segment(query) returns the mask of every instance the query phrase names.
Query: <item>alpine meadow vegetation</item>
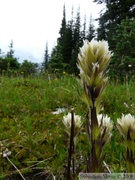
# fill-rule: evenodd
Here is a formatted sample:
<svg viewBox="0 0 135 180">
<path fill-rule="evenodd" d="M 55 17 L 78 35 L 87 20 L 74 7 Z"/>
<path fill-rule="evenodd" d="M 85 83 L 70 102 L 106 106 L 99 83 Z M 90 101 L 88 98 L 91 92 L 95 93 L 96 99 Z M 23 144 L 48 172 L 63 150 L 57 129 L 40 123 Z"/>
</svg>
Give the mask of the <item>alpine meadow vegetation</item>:
<svg viewBox="0 0 135 180">
<path fill-rule="evenodd" d="M 74 162 L 72 158 L 73 154 L 71 157 L 72 162 L 70 167 L 74 164 L 74 173 L 72 174 L 70 169 L 70 176 L 78 177 L 79 172 L 86 172 L 87 166 L 87 157 L 91 149 L 85 129 L 86 115 L 88 112 L 88 105 L 79 97 L 83 92 L 80 83 L 80 76 L 70 75 L 64 71 L 62 76 L 58 76 L 51 74 L 45 75 L 38 77 L 23 77 L 23 75 L 16 77 L 8 77 L 4 75 L 0 77 L 0 119 L 1 117 L 0 126 L 0 151 L 1 155 L 0 164 L 0 179 L 9 179 L 7 178 L 17 179 L 21 178 L 19 171 L 26 180 L 26 178 L 46 178 L 51 179 L 56 178 L 65 178 L 67 174 L 70 142 L 69 128 L 71 127 L 71 123 L 69 119 L 71 114 L 76 114 L 74 118 L 78 117 L 75 133 L 75 142 L 74 149 L 75 151 Z M 120 135 L 122 131 L 120 122 L 117 118 L 121 119 L 122 114 L 134 114 L 135 110 L 135 104 L 134 91 L 135 85 L 133 81 L 131 81 L 127 84 L 122 84 L 109 82 L 104 91 L 101 102 L 102 105 L 101 114 L 98 118 L 98 122 L 101 134 L 104 134 L 104 127 L 107 127 L 105 133 L 109 135 L 104 135 L 102 141 L 105 141 L 106 146 L 104 152 L 106 155 L 104 161 L 108 166 L 111 172 L 121 172 L 125 171 L 125 161 L 123 158 L 123 154 L 127 160 L 125 145 L 120 143 L 123 142 Z M 62 108 L 65 110 L 60 113 L 54 113 L 58 108 Z M 16 166 L 19 172 L 17 171 L 13 165 L 9 162 L 7 158 Z M 113 121 L 113 131 L 111 123 L 108 127 L 109 120 Z M 106 139 L 106 136 L 110 138 L 110 142 Z M 116 128 L 117 120 L 118 122 L 118 129 Z M 108 170 L 104 167 L 105 173 Z M 112 134 L 108 133 L 112 130 Z"/>
<path fill-rule="evenodd" d="M 92 16 L 90 17 L 89 28 L 86 24 L 86 16 L 82 24 L 79 7 L 75 18 L 72 11 L 72 18 L 67 22 L 65 4 L 63 7 L 63 16 L 56 45 L 52 50 L 51 55 L 48 54 L 48 42 L 46 42 L 43 63 L 41 64 L 31 62 L 26 59 L 20 64 L 14 54 L 13 40 L 9 46 L 9 50 L 5 55 L 0 48 L 0 180 L 14 180 L 27 179 L 34 180 L 47 179 L 52 180 L 59 179 L 65 180 L 78 179 L 80 173 L 107 173 L 110 175 L 113 173 L 135 173 L 135 91 L 135 53 L 134 49 L 135 39 L 135 11 L 134 0 L 127 0 L 124 5 L 123 1 L 114 0 L 93 0 L 99 4 L 104 3 L 106 7 L 104 12 L 102 11 L 99 18 L 99 27 L 95 29 Z"/>
</svg>

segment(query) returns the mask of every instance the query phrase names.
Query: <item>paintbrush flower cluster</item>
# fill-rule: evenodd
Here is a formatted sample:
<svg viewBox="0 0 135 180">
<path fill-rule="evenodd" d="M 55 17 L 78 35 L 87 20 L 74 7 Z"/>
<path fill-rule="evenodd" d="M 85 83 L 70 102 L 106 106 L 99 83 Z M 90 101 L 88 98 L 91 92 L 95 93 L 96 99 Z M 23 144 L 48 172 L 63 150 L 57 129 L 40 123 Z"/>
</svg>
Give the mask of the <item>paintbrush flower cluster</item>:
<svg viewBox="0 0 135 180">
<path fill-rule="evenodd" d="M 65 125 L 65 129 L 66 133 L 70 136 L 71 129 L 71 125 L 72 115 L 71 113 L 66 114 L 68 115 L 63 116 L 63 124 Z M 74 136 L 75 136 L 79 133 L 82 126 L 81 116 L 77 115 L 74 114 Z"/>
<path fill-rule="evenodd" d="M 105 142 L 105 144 L 109 142 L 112 136 L 113 124 L 111 120 L 110 121 L 110 117 L 107 116 L 109 115 L 105 115 L 105 116 L 101 114 L 97 115 L 99 130 L 100 128 L 100 136 L 102 137 L 101 141 L 102 140 L 104 144 Z"/>
<path fill-rule="evenodd" d="M 128 115 L 122 115 L 122 118 L 118 118 L 117 121 L 117 127 L 119 131 L 119 132 L 123 137 L 124 139 L 128 139 L 128 135 L 131 140 L 135 140 L 135 117 L 130 114 L 126 114 Z"/>
<path fill-rule="evenodd" d="M 98 98 L 99 96 L 103 91 L 106 86 L 108 79 L 106 75 L 106 70 L 111 58 L 112 54 L 109 50 L 108 42 L 103 40 L 104 41 L 97 41 L 93 39 L 90 43 L 88 40 L 84 40 L 84 44 L 81 49 L 80 47 L 80 52 L 78 55 L 78 63 L 77 65 L 80 71 L 80 75 L 83 85 L 85 94 L 84 97 L 85 102 L 89 105 L 92 106 L 92 101 L 93 95 L 94 93 L 94 98 Z"/>
</svg>

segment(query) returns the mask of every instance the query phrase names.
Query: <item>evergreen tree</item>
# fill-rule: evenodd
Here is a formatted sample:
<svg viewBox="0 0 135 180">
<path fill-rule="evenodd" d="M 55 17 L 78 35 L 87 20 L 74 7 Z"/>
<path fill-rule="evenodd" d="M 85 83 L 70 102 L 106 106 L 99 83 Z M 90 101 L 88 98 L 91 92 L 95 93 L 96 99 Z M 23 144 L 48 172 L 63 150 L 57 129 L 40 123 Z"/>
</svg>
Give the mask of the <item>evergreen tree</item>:
<svg viewBox="0 0 135 180">
<path fill-rule="evenodd" d="M 9 58 L 14 58 L 14 54 L 13 45 L 13 40 L 11 40 L 9 47 L 9 53 L 8 51 L 6 57 Z"/>
<path fill-rule="evenodd" d="M 60 48 L 57 49 L 61 50 L 62 60 L 64 69 L 62 69 L 69 72 L 69 66 L 72 54 L 72 41 L 73 43 L 72 36 L 72 32 L 73 20 L 72 20 L 67 23 L 66 20 L 65 7 L 64 5 L 63 14 L 62 25 L 60 31 L 60 37 L 58 39 L 58 43 L 60 47 Z M 73 14 L 73 11 L 72 12 Z"/>
<path fill-rule="evenodd" d="M 84 17 L 83 29 L 81 33 L 82 39 L 83 41 L 86 37 L 86 14 Z"/>
<path fill-rule="evenodd" d="M 113 39 L 116 45 L 115 49 L 114 50 L 114 55 L 112 58 L 110 65 L 110 72 L 111 76 L 119 78 L 120 80 L 124 80 L 125 76 L 127 75 L 129 76 L 130 74 L 130 77 L 134 75 L 135 71 L 135 50 L 134 52 L 135 46 L 135 18 L 130 18 L 132 19 L 126 18 L 126 20 L 123 20 L 116 30 L 116 33 L 114 37 L 113 35 Z"/>
<path fill-rule="evenodd" d="M 98 34 L 98 39 L 100 38 L 101 40 L 101 37 L 108 40 L 111 48 L 112 50 L 115 46 L 115 44 L 112 40 L 112 36 L 116 34 L 116 30 L 118 26 L 124 18 L 125 19 L 127 18 L 125 17 L 133 18 L 131 17 L 135 17 L 135 11 L 134 0 L 96 0 L 93 2 L 101 3 L 105 3 L 106 6 L 105 11 L 105 12 L 100 15 L 99 22 L 99 26 L 98 30 L 99 36 Z"/>
<path fill-rule="evenodd" d="M 99 40 L 104 39 L 108 41 L 109 43 L 110 48 L 114 53 L 114 57 L 113 55 L 109 68 L 110 66 L 110 73 L 111 77 L 116 77 L 123 81 L 125 77 L 129 72 L 130 70 L 130 75 L 132 75 L 134 70 L 134 50 L 132 49 L 134 46 L 134 28 L 135 10 L 135 5 L 134 0 L 95 0 L 95 2 L 99 3 L 103 3 L 106 5 L 104 13 L 103 10 L 101 15 L 100 13 L 99 23 L 98 34 L 98 38 Z M 133 68 L 128 68 L 131 67 Z"/>
<path fill-rule="evenodd" d="M 59 32 L 60 36 L 58 39 L 58 42 L 61 47 L 60 50 L 61 48 L 61 53 L 64 61 L 65 59 L 65 62 L 67 58 L 65 54 L 66 50 L 65 41 L 66 43 L 66 15 L 65 4 L 63 7 L 63 17 L 60 30 Z"/>
<path fill-rule="evenodd" d="M 14 57 L 13 42 L 14 41 L 11 41 L 9 46 L 9 50 L 5 56 L 3 60 L 3 65 L 4 63 L 3 70 L 7 70 L 5 71 L 9 70 L 7 71 L 11 70 L 10 71 L 14 70 L 18 70 L 20 66 L 20 65 L 17 58 Z"/>
<path fill-rule="evenodd" d="M 74 46 L 75 47 L 80 47 L 82 44 L 81 29 L 81 23 L 80 12 L 80 8 L 79 6 L 77 13 L 76 20 L 74 24 L 73 40 Z"/>
<path fill-rule="evenodd" d="M 67 24 L 66 19 L 65 6 L 64 4 L 63 12 L 63 16 L 60 30 L 59 32 L 60 36 L 57 40 L 57 45 L 53 48 L 50 59 L 50 67 L 62 71 L 67 71 L 69 74 L 70 70 L 70 61 L 72 57 L 73 37 L 73 20 L 72 18 L 70 22 L 69 20 Z M 72 13 L 73 15 L 73 10 Z"/>
<path fill-rule="evenodd" d="M 60 30 L 59 32 L 60 36 L 59 41 L 61 46 L 63 44 L 63 40 L 65 35 L 66 27 L 66 15 L 65 4 L 63 7 L 63 17 Z"/>
<path fill-rule="evenodd" d="M 95 36 L 95 30 L 93 21 L 92 16 L 91 14 L 90 18 L 88 31 L 86 37 L 90 42 Z"/>
<path fill-rule="evenodd" d="M 48 46 L 48 43 L 46 42 L 45 52 L 44 55 L 44 59 L 42 65 L 42 66 L 45 72 L 48 68 L 49 60 Z"/>
<path fill-rule="evenodd" d="M 73 35 L 72 27 L 72 23 L 73 22 L 69 21 L 66 28 L 65 39 L 63 46 L 65 50 L 62 55 L 63 55 L 63 63 L 66 65 L 65 70 L 65 71 L 70 72 L 69 66 L 71 58 L 72 58 L 73 41 L 73 37 L 72 33 Z"/>
<path fill-rule="evenodd" d="M 70 67 L 71 73 L 77 73 L 78 71 L 78 69 L 76 65 L 78 56 L 79 49 L 82 45 L 83 41 L 81 34 L 81 23 L 80 12 L 80 8 L 78 8 L 76 19 L 75 24 L 74 22 L 73 37 L 73 47 L 72 54 L 72 58 L 70 62 L 71 69 Z"/>
<path fill-rule="evenodd" d="M 104 19 L 101 14 L 99 20 L 99 25 L 97 29 L 97 39 L 99 40 L 103 40 L 101 39 L 107 40 L 107 34 L 106 36 L 107 32 L 105 25 Z"/>
<path fill-rule="evenodd" d="M 75 21 L 73 18 L 73 10 L 72 8 L 72 13 L 71 20 L 67 22 L 66 21 L 65 5 L 64 4 L 63 12 L 63 16 L 60 30 L 59 32 L 60 36 L 57 40 L 57 45 L 53 48 L 50 59 L 49 65 L 51 68 L 52 69 L 56 69 L 59 71 L 65 71 L 69 73 L 78 73 L 78 69 L 76 65 L 78 56 L 79 49 L 82 45 L 83 43 L 83 39 L 87 38 L 86 37 L 86 17 L 84 17 L 84 22 L 83 26 L 81 26 L 80 9 L 79 7 L 78 9 Z M 91 37 L 94 33 L 94 28 L 93 26 L 90 30 L 91 32 Z"/>
<path fill-rule="evenodd" d="M 48 66 L 49 64 L 49 70 L 52 72 L 62 72 L 64 68 L 64 65 L 61 51 L 61 47 L 58 41 L 57 44 L 53 49 L 51 55 L 50 60 Z"/>
</svg>

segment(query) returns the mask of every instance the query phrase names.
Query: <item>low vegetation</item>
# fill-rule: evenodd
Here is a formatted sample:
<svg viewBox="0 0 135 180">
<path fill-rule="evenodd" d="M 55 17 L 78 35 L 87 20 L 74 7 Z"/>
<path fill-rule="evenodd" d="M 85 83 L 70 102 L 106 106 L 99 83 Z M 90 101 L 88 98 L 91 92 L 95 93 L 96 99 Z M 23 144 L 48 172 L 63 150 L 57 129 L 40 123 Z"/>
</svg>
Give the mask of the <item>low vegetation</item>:
<svg viewBox="0 0 135 180">
<path fill-rule="evenodd" d="M 63 116 L 73 108 L 75 109 L 75 113 L 82 116 L 83 124 L 83 129 L 82 129 L 76 151 L 76 174 L 85 170 L 85 162 L 89 148 L 85 131 L 85 116 L 87 112 L 87 108 L 79 96 L 82 90 L 78 82 L 79 78 L 65 74 L 61 77 L 49 76 L 45 77 L 25 78 L 21 77 L 15 78 L 0 77 L 0 82 L 0 151 L 1 155 L 0 162 L 0 179 L 7 179 L 11 176 L 14 180 L 21 178 L 16 170 L 7 159 L 2 156 L 2 153 L 7 149 L 11 152 L 10 159 L 25 177 L 29 177 L 31 179 L 45 177 L 52 179 L 54 175 L 58 178 L 62 177 L 66 174 L 68 151 L 68 143 L 64 131 L 64 126 L 62 122 Z M 117 118 L 121 117 L 122 113 L 126 114 L 129 113 L 134 114 L 135 110 L 135 99 L 134 92 L 135 86 L 134 82 L 130 82 L 127 84 L 122 84 L 112 83 L 108 84 L 103 97 L 103 103 L 104 108 L 102 113 L 108 114 L 115 123 Z M 117 131 L 114 127 L 112 141 L 106 149 L 106 162 L 111 170 L 114 172 L 122 172 L 124 168 L 122 158 L 123 148 L 120 144 L 117 134 Z M 64 108 L 65 112 L 58 114 L 51 113 L 58 109 L 56 108 Z"/>
</svg>

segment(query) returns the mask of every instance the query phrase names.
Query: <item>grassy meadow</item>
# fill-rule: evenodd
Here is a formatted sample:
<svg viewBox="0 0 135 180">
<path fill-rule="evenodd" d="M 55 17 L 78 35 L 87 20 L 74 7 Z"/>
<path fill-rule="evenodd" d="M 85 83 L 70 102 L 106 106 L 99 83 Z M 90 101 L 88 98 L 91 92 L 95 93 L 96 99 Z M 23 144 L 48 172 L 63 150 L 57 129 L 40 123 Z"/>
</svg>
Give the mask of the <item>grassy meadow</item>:
<svg viewBox="0 0 135 180">
<path fill-rule="evenodd" d="M 82 116 L 83 126 L 76 149 L 76 175 L 80 172 L 85 172 L 85 164 L 87 155 L 89 148 L 86 134 L 85 133 L 85 118 L 87 111 L 87 107 L 77 92 L 83 93 L 81 87 L 78 81 L 79 78 L 65 74 L 59 77 L 48 75 L 44 77 L 31 77 L 27 78 L 19 77 L 10 77 L 0 76 L 0 155 L 1 153 L 0 162 L 0 179 L 21 179 L 21 178 L 17 171 L 6 158 L 1 155 L 7 148 L 11 153 L 9 158 L 22 174 L 25 178 L 29 179 L 53 179 L 54 174 L 57 179 L 64 179 L 66 173 L 68 152 L 68 143 L 64 131 L 64 126 L 62 122 L 63 115 L 67 114 L 73 107 L 76 114 Z M 135 83 L 131 82 L 124 84 L 110 82 L 105 91 L 102 100 L 103 109 L 102 113 L 108 114 L 115 123 L 117 118 L 121 117 L 122 113 L 135 115 L 135 97 L 134 93 L 135 87 Z M 125 167 L 122 156 L 125 153 L 124 148 L 120 143 L 121 139 L 114 125 L 112 141 L 107 146 L 105 149 L 106 153 L 106 162 L 112 172 L 123 172 Z M 64 108 L 65 112 L 58 114 L 51 113 L 58 109 L 56 108 Z"/>
</svg>

